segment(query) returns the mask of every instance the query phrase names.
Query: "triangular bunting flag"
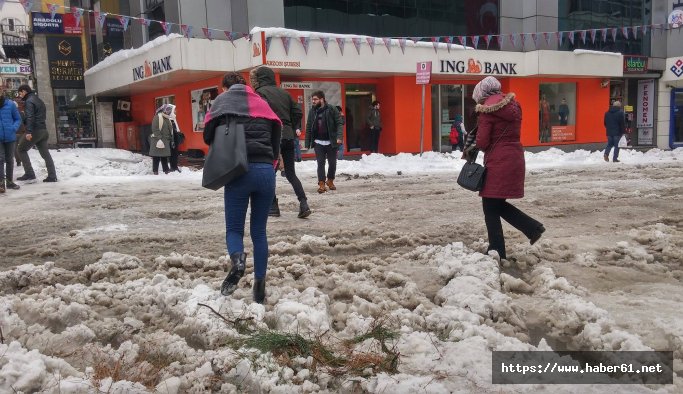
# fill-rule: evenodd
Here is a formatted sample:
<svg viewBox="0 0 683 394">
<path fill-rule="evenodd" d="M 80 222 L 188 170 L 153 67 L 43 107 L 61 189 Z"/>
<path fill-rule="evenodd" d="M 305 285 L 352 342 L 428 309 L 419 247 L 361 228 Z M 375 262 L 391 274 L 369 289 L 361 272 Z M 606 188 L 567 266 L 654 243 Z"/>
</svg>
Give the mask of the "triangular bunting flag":
<svg viewBox="0 0 683 394">
<path fill-rule="evenodd" d="M 143 25 L 149 27 L 151 23 L 151 20 L 144 18 L 138 18 L 139 22 Z"/>
<path fill-rule="evenodd" d="M 561 48 L 563 41 L 564 32 L 560 31 L 561 32 L 556 32 L 556 35 L 558 39 L 558 43 Z"/>
<path fill-rule="evenodd" d="M 109 13 L 103 12 L 99 13 L 95 13 L 95 17 L 101 29 L 102 28 L 103 28 L 104 23 L 108 14 Z"/>
<path fill-rule="evenodd" d="M 422 37 L 411 37 L 410 39 L 415 43 L 416 43 L 422 39 Z"/>
<path fill-rule="evenodd" d="M 280 37 L 281 39 L 281 41 L 285 50 L 286 55 L 288 55 L 291 39 L 291 37 Z"/>
<path fill-rule="evenodd" d="M 328 51 L 328 47 L 330 38 L 328 37 L 320 37 L 321 42 L 326 53 L 327 55 Z"/>
<path fill-rule="evenodd" d="M 550 39 L 551 37 L 549 32 L 543 32 L 543 35 L 545 40 L 548 46 L 549 44 L 550 46 Z"/>
<path fill-rule="evenodd" d="M 467 44 L 467 37 L 465 36 L 457 36 L 458 40 L 461 46 L 465 47 Z"/>
<path fill-rule="evenodd" d="M 580 39 L 581 39 L 583 44 L 585 45 L 586 43 L 587 31 L 585 30 L 581 30 L 580 32 L 579 30 Z"/>
<path fill-rule="evenodd" d="M 628 40 L 629 36 L 629 27 L 624 26 L 624 27 L 621 28 L 622 36 L 626 39 Z"/>
<path fill-rule="evenodd" d="M 1 10 L 5 2 L 5 0 L 0 0 L 0 8 Z"/>
<path fill-rule="evenodd" d="M 640 26 L 635 26 L 631 29 L 633 29 L 633 35 L 634 39 L 637 39 L 638 37 L 638 33 Z"/>
<path fill-rule="evenodd" d="M 480 36 L 476 35 L 478 36 L 472 36 L 470 37 L 474 47 L 476 49 L 478 48 L 478 44 L 479 42 Z"/>
<path fill-rule="evenodd" d="M 164 34 L 168 36 L 170 34 L 173 23 L 169 22 L 163 21 L 165 22 L 160 22 L 161 25 L 164 31 Z"/>
<path fill-rule="evenodd" d="M 405 54 L 405 48 L 407 43 L 407 39 L 405 38 L 399 38 L 398 40 L 400 49 L 401 49 L 403 54 Z"/>
<path fill-rule="evenodd" d="M 648 31 L 648 29 L 649 25 L 643 25 L 642 28 L 642 32 L 644 38 L 647 35 Z"/>
<path fill-rule="evenodd" d="M 484 40 L 486 44 L 486 48 L 488 49 L 490 44 L 491 38 L 492 40 L 492 35 L 485 35 L 484 38 Z"/>
<path fill-rule="evenodd" d="M 521 40 L 521 45 L 523 50 L 524 50 L 526 41 L 526 36 L 528 36 L 524 33 L 523 32 L 520 36 Z"/>
<path fill-rule="evenodd" d="M 358 37 L 352 37 L 352 42 L 354 45 L 356 49 L 358 54 L 360 55 L 360 53 L 361 39 Z"/>
<path fill-rule="evenodd" d="M 502 49 L 503 47 L 502 36 L 500 35 L 495 35 L 494 37 L 499 48 Z"/>
<path fill-rule="evenodd" d="M 123 28 L 124 32 L 127 30 L 130 20 L 131 19 L 127 16 L 123 16 L 122 15 L 118 16 L 118 19 Z"/>
<path fill-rule="evenodd" d="M 209 28 L 205 27 L 202 27 L 202 30 L 204 34 L 204 36 L 210 40 L 213 40 L 213 30 Z"/>
<path fill-rule="evenodd" d="M 346 39 L 342 37 L 337 37 L 335 39 L 338 45 L 342 56 L 344 55 L 344 50 Z"/>
<path fill-rule="evenodd" d="M 603 42 L 607 42 L 608 34 L 608 29 L 606 28 L 600 29 Z"/>
<path fill-rule="evenodd" d="M 515 47 L 516 49 L 516 35 L 514 34 L 508 34 L 508 37 L 510 42 L 514 49 Z"/>
<path fill-rule="evenodd" d="M 367 37 L 366 40 L 370 48 L 372 53 L 374 54 L 375 42 L 375 38 L 373 37 Z"/>
<path fill-rule="evenodd" d="M 534 48 L 537 49 L 538 47 L 538 37 L 537 33 L 531 33 L 531 36 L 534 44 Z"/>
<path fill-rule="evenodd" d="M 308 51 L 310 43 L 310 37 L 308 36 L 301 36 L 303 37 L 299 37 L 299 39 L 303 47 L 306 54 L 308 54 Z"/>
<path fill-rule="evenodd" d="M 382 39 L 389 53 L 391 53 L 391 43 L 392 39 L 387 37 L 382 38 Z"/>
<path fill-rule="evenodd" d="M 266 37 L 266 55 L 269 51 L 269 49 L 271 45 L 272 39 L 272 37 Z"/>
<path fill-rule="evenodd" d="M 82 8 L 75 7 L 71 7 L 71 12 L 73 15 L 75 19 L 77 28 L 79 25 L 80 27 L 81 16 L 83 15 L 84 11 Z"/>
<path fill-rule="evenodd" d="M 610 29 L 611 31 L 612 40 L 615 42 L 616 42 L 617 30 L 617 28 L 614 28 Z"/>
<path fill-rule="evenodd" d="M 22 5 L 26 13 L 30 13 L 33 7 L 34 0 L 20 0 L 20 2 Z"/>
<path fill-rule="evenodd" d="M 182 34 L 187 38 L 192 38 L 192 35 L 193 27 L 194 26 L 182 24 L 184 25 L 181 25 Z"/>
<path fill-rule="evenodd" d="M 575 33 L 575 31 L 570 31 L 566 34 L 568 34 L 568 38 L 572 46 L 574 45 Z"/>
<path fill-rule="evenodd" d="M 590 32 L 591 41 L 594 45 L 596 39 L 597 31 L 596 29 L 591 29 Z"/>
<path fill-rule="evenodd" d="M 57 4 L 48 4 L 48 9 L 50 13 L 51 17 L 51 19 L 54 19 L 58 9 L 60 6 Z M 2 1 L 0 1 L 0 9 L 2 6 Z"/>
<path fill-rule="evenodd" d="M 431 37 L 431 39 L 435 53 L 437 53 L 440 37 Z"/>
<path fill-rule="evenodd" d="M 450 53 L 451 46 L 453 42 L 454 38 L 453 36 L 449 36 L 445 37 L 445 38 L 447 46 L 447 51 Z"/>
</svg>

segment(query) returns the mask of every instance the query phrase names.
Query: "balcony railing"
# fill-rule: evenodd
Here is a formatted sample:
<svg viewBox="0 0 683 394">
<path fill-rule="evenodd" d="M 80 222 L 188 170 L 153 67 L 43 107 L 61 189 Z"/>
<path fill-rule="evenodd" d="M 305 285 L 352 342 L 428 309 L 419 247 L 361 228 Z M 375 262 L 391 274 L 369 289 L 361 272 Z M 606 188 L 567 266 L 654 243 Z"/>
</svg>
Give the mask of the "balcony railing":
<svg viewBox="0 0 683 394">
<path fill-rule="evenodd" d="M 3 38 L 1 43 L 7 58 L 29 58 L 30 56 L 31 40 L 29 36 L 30 30 L 27 26 L 21 25 L 16 25 L 0 24 L 0 34 Z"/>
</svg>

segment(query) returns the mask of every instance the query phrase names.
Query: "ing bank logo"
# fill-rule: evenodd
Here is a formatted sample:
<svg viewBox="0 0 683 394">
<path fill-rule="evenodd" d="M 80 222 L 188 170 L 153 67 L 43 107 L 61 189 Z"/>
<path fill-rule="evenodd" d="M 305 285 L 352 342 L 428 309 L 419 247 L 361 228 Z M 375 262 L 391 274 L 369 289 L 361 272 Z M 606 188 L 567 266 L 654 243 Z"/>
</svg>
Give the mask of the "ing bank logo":
<svg viewBox="0 0 683 394">
<path fill-rule="evenodd" d="M 58 49 L 61 54 L 65 56 L 67 56 L 71 54 L 72 50 L 72 48 L 70 44 L 66 41 L 61 41 L 58 45 Z"/>
<path fill-rule="evenodd" d="M 678 59 L 676 62 L 670 69 L 674 74 L 675 76 L 680 78 L 683 74 L 683 59 Z"/>
<path fill-rule="evenodd" d="M 470 58 L 468 61 L 468 65 L 466 71 L 466 73 L 475 73 L 477 74 L 482 72 L 482 65 L 480 61 Z"/>
<path fill-rule="evenodd" d="M 256 43 L 253 43 L 252 48 L 252 57 L 257 57 L 261 55 L 261 48 L 260 44 Z"/>
<path fill-rule="evenodd" d="M 146 59 L 144 62 L 144 78 L 146 78 L 152 76 L 152 69 L 150 64 Z"/>
</svg>

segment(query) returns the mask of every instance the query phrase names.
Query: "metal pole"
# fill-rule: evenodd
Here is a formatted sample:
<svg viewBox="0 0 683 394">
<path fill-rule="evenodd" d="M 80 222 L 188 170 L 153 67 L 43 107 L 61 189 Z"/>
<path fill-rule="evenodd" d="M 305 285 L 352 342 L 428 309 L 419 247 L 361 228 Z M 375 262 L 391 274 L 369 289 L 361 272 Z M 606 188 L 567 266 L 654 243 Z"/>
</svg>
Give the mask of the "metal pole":
<svg viewBox="0 0 683 394">
<path fill-rule="evenodd" d="M 424 126 L 425 98 L 425 84 L 422 84 L 422 89 L 421 110 L 421 117 L 420 138 L 420 156 L 422 156 L 423 150 L 424 130 Z"/>
</svg>

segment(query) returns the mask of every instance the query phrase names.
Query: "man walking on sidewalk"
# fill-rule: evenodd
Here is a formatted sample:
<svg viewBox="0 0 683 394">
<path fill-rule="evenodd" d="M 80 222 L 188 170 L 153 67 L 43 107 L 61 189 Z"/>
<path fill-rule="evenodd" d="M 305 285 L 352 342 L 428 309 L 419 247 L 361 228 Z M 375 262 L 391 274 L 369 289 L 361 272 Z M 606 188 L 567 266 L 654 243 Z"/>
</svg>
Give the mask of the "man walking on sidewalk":
<svg viewBox="0 0 683 394">
<path fill-rule="evenodd" d="M 282 131 L 280 151 L 284 165 L 284 172 L 288 181 L 292 186 L 299 202 L 300 208 L 298 218 L 304 218 L 310 215 L 311 211 L 308 205 L 306 195 L 302 185 L 295 172 L 295 147 L 298 143 L 298 138 L 300 134 L 301 120 L 303 115 L 302 110 L 287 91 L 277 86 L 274 72 L 268 66 L 260 66 L 250 71 L 250 82 L 252 87 L 269 105 L 282 122 Z M 280 212 L 277 197 L 274 197 L 269 216 L 280 216 Z"/>
<path fill-rule="evenodd" d="M 16 179 L 20 181 L 24 181 L 35 180 L 36 178 L 28 153 L 29 150 L 35 145 L 38 149 L 41 156 L 45 162 L 48 175 L 42 182 L 57 182 L 56 171 L 53 161 L 48 149 L 48 133 L 46 125 L 46 110 L 44 102 L 38 97 L 28 85 L 21 85 L 18 89 L 18 93 L 24 102 L 25 106 L 24 124 L 26 128 L 26 132 L 19 142 L 19 152 L 24 169 L 24 175 Z"/>
</svg>

